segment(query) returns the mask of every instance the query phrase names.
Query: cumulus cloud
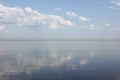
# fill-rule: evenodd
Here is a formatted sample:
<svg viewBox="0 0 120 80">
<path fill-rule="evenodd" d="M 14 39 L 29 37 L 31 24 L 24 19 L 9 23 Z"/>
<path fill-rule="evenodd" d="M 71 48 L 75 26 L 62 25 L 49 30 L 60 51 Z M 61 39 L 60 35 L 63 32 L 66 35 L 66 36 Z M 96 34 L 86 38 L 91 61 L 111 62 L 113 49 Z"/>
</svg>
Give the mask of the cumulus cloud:
<svg viewBox="0 0 120 80">
<path fill-rule="evenodd" d="M 73 12 L 69 12 L 69 11 L 66 13 L 68 17 L 73 18 L 77 17 L 78 16 L 77 13 Z"/>
<path fill-rule="evenodd" d="M 43 14 L 39 12 L 28 7 L 23 9 L 18 7 L 7 7 L 0 4 L 0 24 L 2 24 L 6 26 L 7 27 L 11 26 L 10 25 L 18 27 L 18 26 L 25 27 L 31 28 L 29 27 L 35 28 L 39 28 L 44 27 L 53 28 L 68 27 L 72 26 L 75 24 L 70 21 L 68 20 L 65 20 L 63 17 L 55 15 L 51 15 Z M 1 30 L 3 29 L 1 26 Z"/>
<path fill-rule="evenodd" d="M 58 8 L 54 8 L 54 11 L 61 11 L 63 9 L 59 7 Z"/>
<path fill-rule="evenodd" d="M 80 16 L 79 16 L 79 20 L 82 21 L 89 21 L 91 19 L 86 17 Z"/>
</svg>

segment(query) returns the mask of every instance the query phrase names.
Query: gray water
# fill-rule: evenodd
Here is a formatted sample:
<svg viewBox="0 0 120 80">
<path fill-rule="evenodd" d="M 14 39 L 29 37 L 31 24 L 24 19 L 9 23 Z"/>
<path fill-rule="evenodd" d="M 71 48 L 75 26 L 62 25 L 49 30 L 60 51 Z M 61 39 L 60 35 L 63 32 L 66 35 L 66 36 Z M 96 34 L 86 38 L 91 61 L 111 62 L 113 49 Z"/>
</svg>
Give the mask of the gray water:
<svg viewBox="0 0 120 80">
<path fill-rule="evenodd" d="M 120 80 L 120 42 L 118 41 L 0 41 L 0 80 L 48 80 Z"/>
</svg>

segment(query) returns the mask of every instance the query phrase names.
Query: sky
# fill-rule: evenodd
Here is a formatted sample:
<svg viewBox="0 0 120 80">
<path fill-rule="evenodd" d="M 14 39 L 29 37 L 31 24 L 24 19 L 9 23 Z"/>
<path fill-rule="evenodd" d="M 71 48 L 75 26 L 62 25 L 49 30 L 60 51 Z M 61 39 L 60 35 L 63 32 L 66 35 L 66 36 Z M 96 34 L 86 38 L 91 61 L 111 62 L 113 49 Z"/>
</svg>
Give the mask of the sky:
<svg viewBox="0 0 120 80">
<path fill-rule="evenodd" d="M 0 40 L 35 40 L 54 39 L 68 39 L 66 40 L 73 39 L 120 39 L 120 0 L 20 0 L 0 0 Z"/>
</svg>

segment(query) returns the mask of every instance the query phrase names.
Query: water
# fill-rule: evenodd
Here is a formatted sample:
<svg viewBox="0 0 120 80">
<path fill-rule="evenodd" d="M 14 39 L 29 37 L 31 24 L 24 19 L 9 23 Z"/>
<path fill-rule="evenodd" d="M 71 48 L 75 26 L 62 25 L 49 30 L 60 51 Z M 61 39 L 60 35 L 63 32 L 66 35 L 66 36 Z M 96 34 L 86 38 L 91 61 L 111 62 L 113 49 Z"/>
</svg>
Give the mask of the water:
<svg viewBox="0 0 120 80">
<path fill-rule="evenodd" d="M 120 42 L 118 41 L 0 41 L 0 80 L 48 80 L 120 80 Z"/>
</svg>

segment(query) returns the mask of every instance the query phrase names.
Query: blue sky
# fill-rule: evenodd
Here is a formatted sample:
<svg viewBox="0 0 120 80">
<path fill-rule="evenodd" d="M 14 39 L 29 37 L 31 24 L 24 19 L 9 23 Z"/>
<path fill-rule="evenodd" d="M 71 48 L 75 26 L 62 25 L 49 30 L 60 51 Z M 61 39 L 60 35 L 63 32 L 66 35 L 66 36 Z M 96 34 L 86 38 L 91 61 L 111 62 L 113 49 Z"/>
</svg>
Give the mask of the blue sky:
<svg viewBox="0 0 120 80">
<path fill-rule="evenodd" d="M 0 0 L 0 39 L 30 39 L 34 40 L 39 39 L 120 39 L 120 13 L 120 0 L 72 0 L 25 0 L 21 1 L 19 0 Z"/>
</svg>

